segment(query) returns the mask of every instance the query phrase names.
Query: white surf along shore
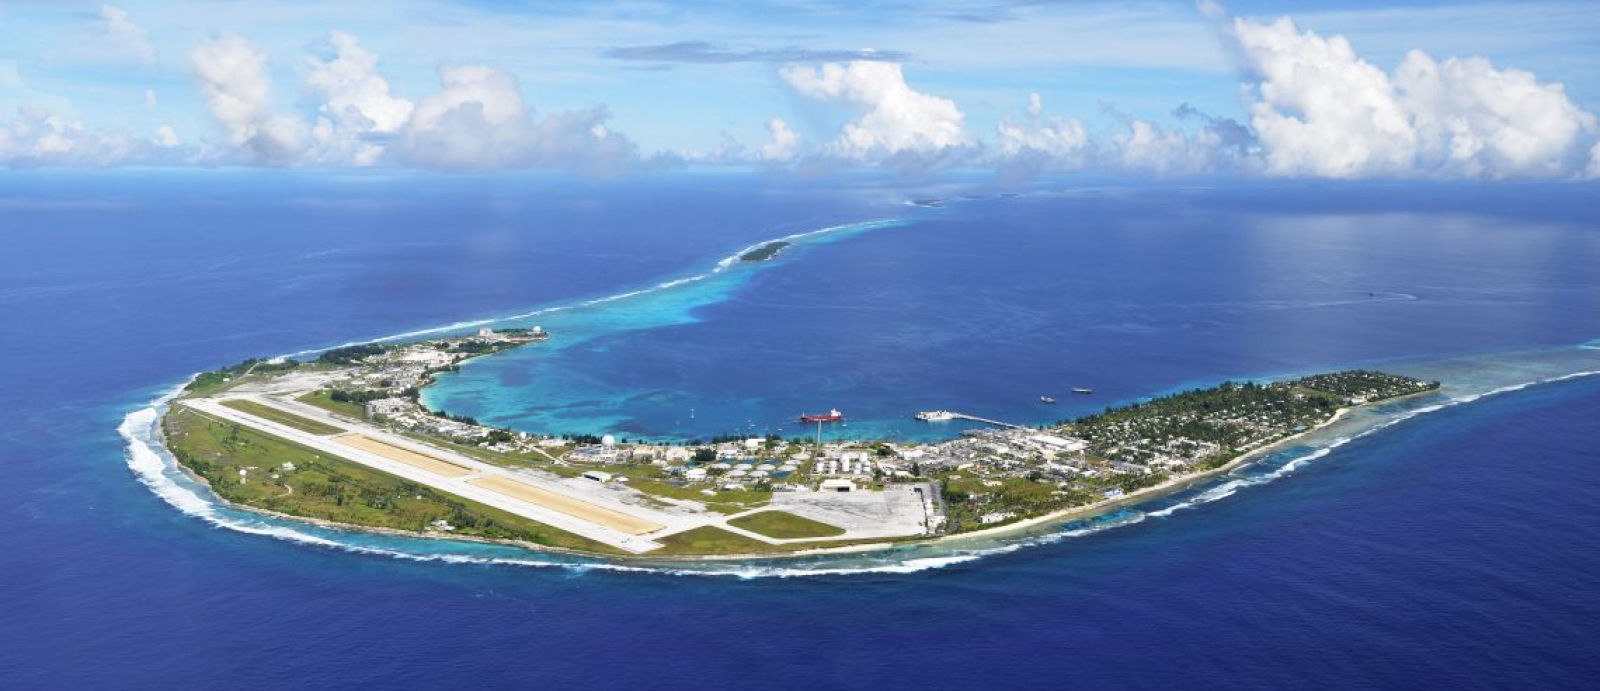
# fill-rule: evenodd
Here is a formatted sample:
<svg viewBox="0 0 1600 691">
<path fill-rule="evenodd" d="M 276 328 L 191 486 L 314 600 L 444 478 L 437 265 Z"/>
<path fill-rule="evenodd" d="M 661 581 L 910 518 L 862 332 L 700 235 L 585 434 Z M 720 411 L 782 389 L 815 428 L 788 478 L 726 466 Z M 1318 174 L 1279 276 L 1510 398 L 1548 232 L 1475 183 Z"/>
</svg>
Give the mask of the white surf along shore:
<svg viewBox="0 0 1600 691">
<path fill-rule="evenodd" d="M 1059 531 L 1060 526 L 1116 512 L 1204 485 L 1295 446 L 1344 422 L 1351 410 L 1346 407 L 1312 429 L 1249 452 L 1217 469 L 1172 480 L 1118 497 L 988 529 L 909 542 L 862 544 L 791 553 L 702 557 L 644 557 L 638 561 L 565 553 L 561 550 L 517 543 L 510 550 L 535 550 L 541 558 L 472 551 L 497 547 L 479 541 L 334 524 L 261 512 L 229 504 L 187 475 L 163 444 L 160 421 L 168 406 L 181 395 L 185 385 L 178 385 L 125 417 L 117 430 L 126 442 L 128 467 L 151 491 L 178 510 L 220 528 L 300 543 L 367 554 L 415 560 L 689 574 L 779 577 L 851 573 L 903 573 L 945 567 L 1039 543 L 1135 523 L 1232 496 L 1238 489 L 1277 480 L 1351 442 L 1424 414 L 1537 385 L 1600 374 L 1600 369 L 1586 369 L 1450 396 L 1426 405 L 1405 408 L 1359 431 L 1332 439 L 1266 473 L 1252 477 L 1237 477 L 1207 488 L 1195 497 L 1162 509 L 1072 531 Z M 497 318 L 468 321 L 345 344 L 405 341 L 529 319 L 556 312 L 609 304 L 702 281 L 738 265 L 740 255 L 773 242 L 795 242 L 845 231 L 863 231 L 906 224 L 901 218 L 828 227 L 753 244 L 721 260 L 709 271 L 614 295 Z M 828 555 L 861 557 L 860 562 L 815 560 Z M 322 352 L 322 348 L 291 353 L 300 356 Z M 803 566 L 783 563 L 812 560 Z M 1578 347 L 1594 351 L 1593 343 Z M 762 559 L 762 564 L 738 563 Z M 381 536 L 375 542 L 362 536 Z"/>
</svg>

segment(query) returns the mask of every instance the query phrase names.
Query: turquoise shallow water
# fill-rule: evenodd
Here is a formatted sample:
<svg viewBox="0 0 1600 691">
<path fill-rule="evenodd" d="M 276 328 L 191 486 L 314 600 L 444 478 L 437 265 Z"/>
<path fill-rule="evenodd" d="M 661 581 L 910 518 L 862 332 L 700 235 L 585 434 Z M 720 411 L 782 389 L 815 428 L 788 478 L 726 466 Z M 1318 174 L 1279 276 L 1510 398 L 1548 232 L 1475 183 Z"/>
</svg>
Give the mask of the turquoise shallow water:
<svg viewBox="0 0 1600 691">
<path fill-rule="evenodd" d="M 1 349 L 17 361 L 0 393 L 4 550 L 0 550 L 0 687 L 17 688 L 459 689 L 464 673 L 483 688 L 993 689 L 1086 688 L 1587 689 L 1600 670 L 1588 644 L 1600 615 L 1600 467 L 1596 461 L 1600 376 L 1512 388 L 1593 368 L 1597 285 L 1596 212 L 1586 186 L 1419 186 L 1103 190 L 925 210 L 884 201 L 883 189 L 833 190 L 754 179 L 557 185 L 540 179 L 337 179 L 262 174 L 164 178 L 141 173 L 69 184 L 44 173 L 0 191 Z M 659 395 L 667 404 L 603 424 L 678 435 L 670 414 L 688 402 L 712 426 L 783 423 L 798 410 L 839 405 L 861 429 L 900 430 L 906 409 L 951 400 L 1011 418 L 1043 417 L 1214 381 L 1364 363 L 1444 378 L 1452 387 L 1437 398 L 1373 412 L 1202 489 L 1026 539 L 862 559 L 684 569 L 614 570 L 603 565 L 521 566 L 561 560 L 500 548 L 382 538 L 275 523 L 222 509 L 141 448 L 140 410 L 191 372 L 239 360 L 571 304 L 702 272 L 745 245 L 810 228 L 903 216 L 912 224 L 853 235 L 759 270 L 670 324 L 605 333 L 506 368 L 491 360 L 466 372 L 496 385 L 450 392 L 464 410 L 479 392 L 507 397 L 506 421 L 528 420 L 568 398 Z M 1046 412 L 1032 406 L 1041 389 L 1085 380 L 1103 393 Z"/>
<path fill-rule="evenodd" d="M 915 409 L 946 408 L 1038 425 L 1119 402 L 1238 377 L 1290 376 L 1343 367 L 1374 367 L 1446 382 L 1439 395 L 1359 413 L 1263 460 L 1188 491 L 1087 520 L 997 538 L 783 562 L 620 565 L 579 557 L 529 555 L 513 548 L 316 529 L 219 507 L 160 456 L 133 444 L 135 467 L 169 502 L 219 525 L 320 545 L 414 559 L 752 576 L 923 570 L 1174 514 L 1286 476 L 1355 440 L 1421 415 L 1493 395 L 1600 370 L 1600 351 L 1570 345 L 1494 350 L 1508 343 L 1572 340 L 1592 329 L 1558 311 L 1542 316 L 1507 309 L 1533 300 L 1600 302 L 1600 290 L 1562 281 L 1594 271 L 1559 252 L 1600 247 L 1592 232 L 1555 225 L 1529 231 L 1533 248 L 1512 246 L 1490 216 L 1449 217 L 1436 239 L 1393 235 L 1423 217 L 1417 214 L 1340 220 L 1320 214 L 1225 213 L 1169 191 L 1112 195 L 1082 191 L 953 200 L 941 207 L 900 206 L 896 215 L 755 239 L 705 261 L 609 292 L 442 327 L 468 331 L 484 324 L 542 326 L 557 336 L 545 343 L 474 361 L 424 393 L 429 405 L 536 432 L 581 432 L 676 441 L 726 432 L 811 434 L 792 420 L 799 411 L 843 407 L 850 420 L 826 431 L 833 436 L 927 440 L 951 437 L 972 424 L 930 425 L 909 420 Z M 1541 280 L 1485 289 L 1482 275 L 1538 264 Z M 777 238 L 793 244 L 771 262 L 741 262 L 741 253 Z M 1496 256 L 1464 251 L 1453 243 L 1472 232 L 1508 246 Z M 1207 208 L 1211 214 L 1175 230 L 1147 223 L 1148 207 L 1168 218 Z M 149 437 L 150 412 L 124 429 L 131 438 Z M 1062 394 L 1063 382 L 1095 385 L 1093 397 Z M 1060 406 L 1040 406 L 1031 391 L 1061 394 Z M 1057 221 L 1067 208 L 1082 212 L 1070 224 Z M 1252 270 L 1264 251 L 1272 271 Z M 1263 349 L 1258 339 L 1273 339 L 1282 349 Z M 1508 323 L 1526 328 L 1505 340 Z M 1464 261 L 1478 271 L 1457 275 Z"/>
<path fill-rule="evenodd" d="M 969 424 L 926 425 L 911 420 L 918 410 L 947 409 L 1024 424 L 1044 424 L 1158 393 L 1236 378 L 1285 376 L 1366 361 L 1576 344 L 1592 338 L 1596 325 L 1570 315 L 1600 312 L 1590 259 L 1600 253 L 1592 230 L 1558 223 L 1502 222 L 1497 208 L 1438 215 L 1388 210 L 1339 214 L 1313 208 L 1282 212 L 1245 205 L 1227 193 L 1086 190 L 955 200 L 938 209 L 904 205 L 896 217 L 815 234 L 770 263 L 729 266 L 726 254 L 666 275 L 654 285 L 529 318 L 558 335 L 549 343 L 472 363 L 425 394 L 432 406 L 533 432 L 615 434 L 620 437 L 683 440 L 728 433 L 808 435 L 797 415 L 839 408 L 848 422 L 828 431 L 835 436 L 923 440 L 951 437 Z M 1076 386 L 1096 389 L 1092 397 L 1069 394 Z M 1042 394 L 1059 399 L 1055 407 L 1038 403 Z"/>
</svg>

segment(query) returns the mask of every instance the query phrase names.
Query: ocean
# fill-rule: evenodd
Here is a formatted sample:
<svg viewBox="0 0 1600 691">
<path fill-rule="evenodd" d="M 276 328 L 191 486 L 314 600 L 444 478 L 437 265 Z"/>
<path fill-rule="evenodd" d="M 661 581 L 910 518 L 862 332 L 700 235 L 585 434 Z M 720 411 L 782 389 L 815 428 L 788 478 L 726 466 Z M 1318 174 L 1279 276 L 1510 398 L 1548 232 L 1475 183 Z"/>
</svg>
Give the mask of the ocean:
<svg viewBox="0 0 1600 691">
<path fill-rule="evenodd" d="M 1001 188 L 977 179 L 913 184 L 867 177 L 840 182 L 697 174 L 585 183 L 551 177 L 129 171 L 10 174 L 0 192 L 0 349 L 11 366 L 0 395 L 4 546 L 0 553 L 0 687 L 24 689 L 635 688 L 1306 688 L 1588 688 L 1600 665 L 1590 642 L 1600 625 L 1600 376 L 1600 349 L 1600 216 L 1587 185 L 1128 185 L 1114 181 Z M 795 414 L 837 407 L 851 420 L 835 434 L 932 440 L 961 430 L 910 421 L 917 409 L 949 408 L 1032 425 L 1216 381 L 1365 365 L 1445 379 L 1439 396 L 1367 412 L 1202 488 L 1105 517 L 979 545 L 772 564 L 626 567 L 491 547 L 359 535 L 264 519 L 219 506 L 147 446 L 150 403 L 195 372 L 244 359 L 485 323 L 543 326 L 557 335 L 549 343 L 474 363 L 429 393 L 431 403 L 523 429 L 677 439 L 747 431 L 802 435 Z M 778 237 L 795 243 L 771 263 L 730 262 L 743 249 Z"/>
</svg>

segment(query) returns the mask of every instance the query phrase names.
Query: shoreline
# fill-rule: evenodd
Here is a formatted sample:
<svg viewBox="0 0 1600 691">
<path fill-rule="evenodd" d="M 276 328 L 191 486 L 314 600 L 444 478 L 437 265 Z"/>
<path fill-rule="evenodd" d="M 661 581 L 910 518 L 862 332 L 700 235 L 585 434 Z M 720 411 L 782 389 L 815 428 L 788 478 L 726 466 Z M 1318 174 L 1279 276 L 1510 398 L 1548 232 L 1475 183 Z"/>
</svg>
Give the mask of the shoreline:
<svg viewBox="0 0 1600 691">
<path fill-rule="evenodd" d="M 1219 467 L 1174 479 L 1121 496 L 1082 506 L 1073 507 L 995 527 L 948 535 L 771 553 L 667 556 L 605 554 L 519 541 L 360 525 L 291 514 L 235 503 L 212 493 L 217 503 L 232 509 L 285 520 L 301 522 L 322 528 L 378 535 L 512 547 L 529 552 L 587 558 L 620 565 L 677 564 L 746 561 L 780 561 L 799 558 L 880 552 L 901 548 L 954 544 L 975 539 L 1014 536 L 1035 529 L 1101 515 L 1112 510 L 1179 492 L 1248 463 L 1340 421 L 1357 405 L 1338 408 L 1327 420 L 1303 431 L 1249 451 Z M 166 429 L 161 423 L 170 408 L 170 400 L 156 421 L 157 440 L 178 469 L 189 478 L 210 489 L 210 483 L 179 462 L 167 446 Z M 1384 401 L 1402 400 L 1432 392 L 1420 392 Z"/>
<path fill-rule="evenodd" d="M 700 563 L 752 561 L 773 562 L 820 556 L 873 553 L 903 548 L 956 544 L 977 539 L 1013 536 L 1051 526 L 1100 515 L 1121 507 L 1133 505 L 1185 490 L 1256 460 L 1343 420 L 1352 410 L 1372 404 L 1339 407 L 1328 419 L 1303 431 L 1249 451 L 1219 467 L 1138 490 L 1129 494 L 1083 506 L 1073 507 L 999 526 L 950 535 L 857 544 L 773 553 L 667 556 L 604 554 L 512 540 L 502 540 L 359 525 L 284 513 L 233 503 L 211 492 L 211 499 L 220 505 L 244 512 L 331 529 L 357 533 L 510 547 L 534 554 L 545 554 L 583 558 L 614 566 L 679 566 Z M 179 471 L 209 489 L 209 483 L 179 462 L 167 447 L 166 431 L 162 422 L 174 399 L 156 401 L 155 440 Z M 1539 380 L 1504 389 L 1493 390 L 1483 395 L 1523 389 L 1537 384 L 1558 382 L 1581 376 L 1600 375 L 1600 369 Z M 1438 392 L 1434 390 L 1398 396 L 1380 402 L 1390 403 Z M 581 567 L 593 564 L 575 563 L 569 566 Z M 430 559 L 425 555 L 415 555 L 420 559 Z"/>
</svg>

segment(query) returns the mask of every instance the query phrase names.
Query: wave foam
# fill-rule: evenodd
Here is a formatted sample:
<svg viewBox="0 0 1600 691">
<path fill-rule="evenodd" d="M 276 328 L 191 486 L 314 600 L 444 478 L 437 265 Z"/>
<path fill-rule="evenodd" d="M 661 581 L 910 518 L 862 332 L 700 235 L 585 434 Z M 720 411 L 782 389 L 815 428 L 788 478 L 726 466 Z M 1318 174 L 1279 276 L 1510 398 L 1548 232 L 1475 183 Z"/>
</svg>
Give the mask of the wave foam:
<svg viewBox="0 0 1600 691">
<path fill-rule="evenodd" d="M 1354 435 L 1339 437 L 1257 476 L 1230 474 L 1230 479 L 1171 506 L 1148 512 L 1128 510 L 1069 525 L 1080 526 L 980 549 L 951 548 L 952 554 L 917 556 L 914 547 L 884 562 L 855 566 L 797 565 L 797 561 L 765 561 L 761 563 L 708 562 L 691 566 L 631 564 L 559 556 L 527 558 L 415 551 L 357 544 L 338 537 L 371 534 L 305 525 L 292 519 L 269 517 L 231 508 L 185 474 L 161 443 L 160 418 L 188 383 L 172 388 L 145 406 L 127 414 L 117 430 L 125 441 L 127 464 L 138 480 L 164 501 L 181 512 L 219 528 L 345 552 L 423 562 L 496 565 L 566 569 L 578 573 L 597 571 L 683 576 L 719 576 L 745 579 L 867 574 L 905 574 L 945 568 L 1038 545 L 1047 544 L 1132 525 L 1233 496 L 1238 490 L 1278 480 L 1356 440 L 1422 415 L 1539 385 L 1598 375 L 1596 369 L 1512 384 L 1402 411 Z M 904 219 L 885 219 L 820 228 L 758 243 L 719 260 L 710 271 L 661 282 L 653 286 L 568 305 L 553 306 L 502 317 L 472 320 L 347 343 L 337 347 L 408 339 L 527 319 L 575 308 L 608 304 L 699 282 L 737 266 L 741 255 L 771 242 L 794 242 L 847 231 L 866 231 L 906 224 Z M 433 546 L 473 544 L 420 538 L 395 537 Z M 321 348 L 289 354 L 297 356 L 319 353 Z M 1387 299 L 1417 299 L 1411 295 L 1395 294 Z M 1600 341 L 1578 347 L 1599 350 Z"/>
<path fill-rule="evenodd" d="M 363 340 L 351 341 L 328 347 L 307 349 L 284 354 L 284 357 L 301 357 L 320 353 L 328 350 L 365 344 L 412 340 L 420 337 L 458 332 L 509 322 L 516 322 L 577 308 L 598 306 L 656 293 L 705 280 L 736 266 L 743 255 L 755 249 L 773 242 L 798 242 L 823 236 L 851 231 L 867 231 L 905 225 L 908 221 L 899 217 L 830 226 L 771 239 L 749 246 L 720 260 L 707 272 L 668 280 L 653 286 L 628 291 L 617 294 L 589 299 L 572 304 L 551 306 L 504 316 L 454 322 L 446 325 L 402 332 Z"/>
</svg>

